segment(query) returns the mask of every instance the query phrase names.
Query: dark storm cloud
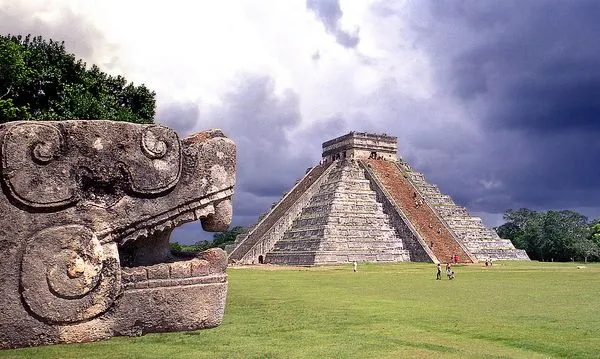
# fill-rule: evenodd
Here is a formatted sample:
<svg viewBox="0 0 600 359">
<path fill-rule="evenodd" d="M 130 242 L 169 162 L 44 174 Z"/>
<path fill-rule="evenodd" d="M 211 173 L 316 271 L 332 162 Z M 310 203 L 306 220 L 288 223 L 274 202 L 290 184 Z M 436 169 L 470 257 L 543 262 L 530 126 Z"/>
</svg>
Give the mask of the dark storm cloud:
<svg viewBox="0 0 600 359">
<path fill-rule="evenodd" d="M 88 21 L 74 13 L 69 8 L 63 7 L 60 11 L 60 17 L 52 22 L 43 21 L 37 16 L 35 11 L 27 7 L 26 2 L 18 2 L 0 2 L 0 34 L 23 35 L 41 36 L 47 39 L 52 39 L 58 41 L 64 41 L 67 51 L 75 54 L 78 58 L 82 58 L 90 62 L 95 62 L 96 58 L 101 52 L 110 48 L 101 32 Z"/>
<path fill-rule="evenodd" d="M 339 2 L 339 0 L 307 0 L 306 7 L 316 15 L 323 24 L 327 32 L 335 36 L 337 43 L 347 48 L 355 48 L 360 41 L 357 29 L 354 33 L 350 33 L 341 29 L 340 21 L 343 15 Z"/>
<path fill-rule="evenodd" d="M 220 104 L 199 113 L 196 105 L 182 103 L 165 106 L 164 110 L 159 112 L 161 122 L 179 130 L 182 135 L 198 130 L 212 128 L 221 128 L 225 134 L 235 142 L 237 147 L 237 178 L 234 199 L 234 214 L 233 225 L 248 225 L 254 223 L 260 214 L 270 209 L 272 204 L 280 199 L 304 174 L 307 168 L 319 162 L 320 148 L 315 145 L 315 141 L 306 141 L 307 137 L 321 130 L 310 127 L 306 130 L 297 131 L 301 120 L 298 95 L 290 90 L 276 91 L 274 80 L 270 77 L 258 75 L 243 75 L 221 99 Z M 202 239 L 211 238 L 211 234 L 201 232 L 199 223 L 194 223 L 177 230 L 173 236 L 175 240 L 193 242 Z M 330 124 L 337 125 L 336 120 L 331 120 Z"/>
<path fill-rule="evenodd" d="M 378 109 L 370 115 L 377 120 L 354 121 L 362 130 L 379 133 L 387 133 L 398 137 L 398 156 L 405 160 L 416 170 L 425 174 L 429 182 L 437 184 L 442 192 L 450 194 L 457 203 L 471 207 L 471 202 L 481 196 L 480 191 L 489 196 L 489 189 L 485 189 L 484 181 L 493 182 L 493 175 L 485 164 L 477 168 L 472 164 L 479 164 L 486 158 L 480 150 L 485 145 L 477 132 L 472 127 L 470 121 L 457 117 L 448 109 L 452 107 L 451 99 L 440 96 L 418 99 L 400 92 L 399 85 L 395 79 L 387 79 L 375 93 L 362 99 L 366 107 L 368 105 Z"/>
<path fill-rule="evenodd" d="M 179 133 L 180 135 L 185 136 L 191 134 L 195 128 L 196 122 L 200 116 L 198 104 L 191 102 L 185 102 L 181 103 L 170 103 L 158 107 L 157 116 L 157 122 L 159 122 L 170 127 Z"/>
<path fill-rule="evenodd" d="M 310 156 L 299 148 L 293 148 L 294 143 L 290 137 L 290 132 L 300 124 L 299 100 L 296 93 L 290 90 L 284 90 L 281 94 L 276 93 L 273 79 L 266 76 L 247 75 L 240 78 L 238 82 L 232 86 L 233 90 L 222 97 L 220 106 L 212 109 L 206 119 L 201 119 L 201 124 L 205 127 L 219 127 L 236 142 L 238 150 L 238 188 L 243 191 L 248 191 L 256 195 L 267 196 L 275 196 L 286 190 L 289 183 L 301 173 L 303 164 L 310 164 Z"/>
<path fill-rule="evenodd" d="M 180 134 L 185 135 L 198 130 L 210 128 L 221 128 L 228 137 L 235 141 L 237 148 L 237 176 L 234 199 L 234 213 L 232 225 L 251 225 L 256 222 L 260 214 L 265 213 L 288 191 L 294 186 L 295 182 L 303 177 L 307 169 L 319 163 L 321 152 L 321 142 L 349 131 L 348 121 L 340 115 L 329 117 L 300 128 L 301 120 L 298 95 L 294 91 L 288 90 L 277 92 L 272 77 L 257 75 L 243 75 L 231 86 L 231 90 L 222 97 L 219 105 L 198 113 L 196 105 L 188 103 L 171 104 L 159 112 L 162 123 L 180 130 Z M 172 240 L 189 243 L 212 238 L 212 234 L 203 232 L 199 223 L 191 223 L 175 230 Z"/>
<path fill-rule="evenodd" d="M 426 51 L 431 59 L 439 91 L 455 98 L 473 118 L 464 120 L 478 130 L 479 140 L 471 158 L 458 154 L 452 158 L 430 158 L 424 172 L 431 171 L 429 175 L 459 201 L 478 211 L 501 212 L 510 207 L 555 208 L 597 207 L 600 202 L 600 185 L 596 163 L 600 152 L 600 48 L 597 44 L 600 37 L 600 3 L 593 1 L 562 2 L 558 1 L 513 1 L 491 2 L 467 1 L 431 1 L 416 3 L 406 18 L 411 20 L 415 47 Z M 426 142 L 440 147 L 449 143 L 444 132 Z M 390 1 L 376 7 L 381 16 L 390 16 Z M 425 144 L 419 144 L 417 151 Z"/>
</svg>

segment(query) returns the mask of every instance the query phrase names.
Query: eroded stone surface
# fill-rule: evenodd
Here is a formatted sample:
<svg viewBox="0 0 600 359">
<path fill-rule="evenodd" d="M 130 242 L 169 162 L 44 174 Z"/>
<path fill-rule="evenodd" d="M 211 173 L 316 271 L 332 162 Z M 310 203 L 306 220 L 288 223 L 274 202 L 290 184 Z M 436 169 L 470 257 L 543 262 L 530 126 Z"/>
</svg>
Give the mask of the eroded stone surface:
<svg viewBox="0 0 600 359">
<path fill-rule="evenodd" d="M 100 340 L 116 335 L 139 335 L 149 332 L 192 330 L 217 326 L 222 320 L 227 289 L 226 256 L 223 251 L 213 250 L 198 254 L 196 258 L 180 258 L 169 252 L 169 236 L 173 228 L 186 222 L 200 220 L 206 229 L 216 231 L 224 230 L 231 221 L 231 200 L 235 178 L 235 145 L 218 130 L 204 132 L 182 139 L 167 127 L 106 121 L 67 121 L 63 122 L 16 122 L 0 125 L 1 164 L 0 225 L 0 250 L 4 254 L 0 266 L 0 348 Z"/>
</svg>

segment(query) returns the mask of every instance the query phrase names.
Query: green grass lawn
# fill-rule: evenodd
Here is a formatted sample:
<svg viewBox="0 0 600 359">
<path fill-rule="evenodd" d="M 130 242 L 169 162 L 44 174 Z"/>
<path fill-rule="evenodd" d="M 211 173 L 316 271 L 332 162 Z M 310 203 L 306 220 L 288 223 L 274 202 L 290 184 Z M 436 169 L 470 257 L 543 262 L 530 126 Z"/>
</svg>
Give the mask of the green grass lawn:
<svg viewBox="0 0 600 359">
<path fill-rule="evenodd" d="M 1 358 L 310 358 L 600 358 L 600 264 L 589 264 L 580 270 L 575 263 L 543 263 L 497 262 L 490 268 L 477 265 L 455 267 L 456 280 L 435 281 L 435 265 L 418 263 L 380 264 L 360 264 L 358 273 L 352 273 L 351 265 L 284 270 L 272 270 L 252 268 L 230 268 L 228 301 L 223 323 L 216 329 L 184 333 L 152 334 L 134 338 L 120 337 L 101 342 L 76 345 L 60 345 L 4 351 L 0 351 Z"/>
</svg>

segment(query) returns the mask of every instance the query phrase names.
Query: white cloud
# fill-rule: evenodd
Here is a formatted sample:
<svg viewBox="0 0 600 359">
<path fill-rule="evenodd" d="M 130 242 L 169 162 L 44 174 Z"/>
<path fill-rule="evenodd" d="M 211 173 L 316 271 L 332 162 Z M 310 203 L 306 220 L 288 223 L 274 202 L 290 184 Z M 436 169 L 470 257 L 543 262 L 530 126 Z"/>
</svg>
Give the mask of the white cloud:
<svg viewBox="0 0 600 359">
<path fill-rule="evenodd" d="M 304 0 L 290 1 L 266 0 L 259 3 L 247 0 L 234 0 L 214 2 L 166 1 L 131 1 L 109 0 L 99 1 L 36 0 L 26 5 L 46 21 L 55 21 L 66 8 L 84 19 L 99 30 L 112 51 L 99 54 L 93 59 L 104 69 L 112 73 L 124 74 L 131 81 L 145 84 L 157 92 L 159 109 L 173 102 L 197 102 L 202 106 L 218 104 L 240 73 L 255 73 L 268 75 L 274 79 L 277 94 L 291 88 L 299 95 L 302 118 L 300 129 L 318 121 L 340 114 L 349 117 L 361 111 L 368 111 L 361 103 L 360 98 L 377 90 L 386 77 L 394 77 L 402 91 L 415 96 L 427 96 L 431 93 L 428 81 L 427 64 L 422 54 L 411 50 L 398 51 L 397 43 L 401 38 L 401 33 L 389 33 L 390 23 L 378 24 L 368 10 L 371 2 L 342 2 L 344 14 L 341 20 L 344 28 L 361 28 L 361 41 L 356 50 L 349 50 L 337 44 L 313 15 L 307 11 Z M 320 58 L 316 63 L 311 57 L 318 50 Z"/>
</svg>

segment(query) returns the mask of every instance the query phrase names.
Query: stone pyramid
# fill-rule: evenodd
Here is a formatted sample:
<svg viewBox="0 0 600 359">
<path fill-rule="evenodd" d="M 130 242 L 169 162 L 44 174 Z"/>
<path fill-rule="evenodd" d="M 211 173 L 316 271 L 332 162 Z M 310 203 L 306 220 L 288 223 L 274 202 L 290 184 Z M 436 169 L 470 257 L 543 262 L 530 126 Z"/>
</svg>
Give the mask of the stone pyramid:
<svg viewBox="0 0 600 359">
<path fill-rule="evenodd" d="M 488 259 L 528 260 L 526 253 L 515 248 L 510 241 L 499 237 L 496 232 L 484 226 L 481 219 L 470 215 L 466 209 L 457 205 L 434 185 L 428 183 L 422 174 L 413 170 L 408 163 L 397 158 L 397 138 L 386 135 L 353 132 L 323 143 L 322 163 L 311 168 L 278 203 L 245 234 L 238 236 L 234 244 L 227 247 L 230 262 L 243 264 L 262 263 L 309 265 L 358 261 L 420 261 L 447 262 L 456 260 L 467 263 Z"/>
<path fill-rule="evenodd" d="M 275 243 L 274 247 L 265 257 L 266 263 L 285 264 L 319 264 L 361 261 L 410 261 L 409 252 L 403 248 L 403 243 L 390 225 L 389 216 L 383 212 L 383 205 L 376 200 L 376 194 L 370 187 L 370 181 L 365 177 L 364 172 L 355 160 L 341 160 L 335 163 L 316 193 L 311 198 L 300 214 L 283 234 L 283 238 Z"/>
</svg>

